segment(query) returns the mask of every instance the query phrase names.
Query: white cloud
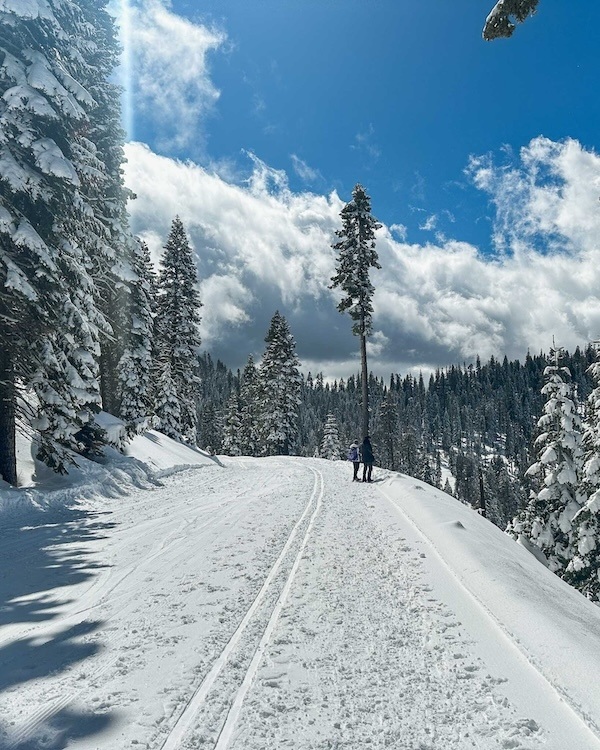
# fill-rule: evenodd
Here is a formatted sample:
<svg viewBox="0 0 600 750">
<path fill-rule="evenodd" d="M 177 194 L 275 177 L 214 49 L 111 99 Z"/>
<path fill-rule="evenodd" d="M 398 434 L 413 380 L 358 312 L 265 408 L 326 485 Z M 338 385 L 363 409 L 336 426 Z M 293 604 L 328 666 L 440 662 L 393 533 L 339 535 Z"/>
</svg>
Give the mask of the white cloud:
<svg viewBox="0 0 600 750">
<path fill-rule="evenodd" d="M 322 177 L 319 171 L 310 167 L 307 163 L 295 154 L 291 154 L 291 158 L 293 169 L 300 178 L 307 183 L 312 183 L 322 178 Z"/>
<path fill-rule="evenodd" d="M 210 294 L 210 305 L 206 299 L 203 311 L 203 335 L 206 341 L 225 336 L 232 322 L 237 325 L 253 317 L 253 306 L 270 305 L 268 318 L 279 305 L 291 310 L 300 307 L 304 300 L 330 296 L 327 286 L 334 269 L 334 256 L 330 246 L 342 203 L 334 193 L 330 197 L 290 192 L 284 172 L 271 169 L 256 157 L 251 155 L 254 167 L 252 177 L 245 186 L 231 184 L 195 164 L 182 162 L 158 155 L 142 144 L 127 144 L 126 182 L 139 197 L 129 205 L 135 231 L 141 232 L 155 254 L 164 243 L 173 217 L 178 214 L 191 236 L 198 259 L 203 295 Z"/>
<path fill-rule="evenodd" d="M 391 224 L 389 228 L 390 232 L 391 232 L 395 235 L 397 239 L 403 242 L 406 241 L 407 237 L 408 230 L 406 226 L 402 224 Z"/>
<path fill-rule="evenodd" d="M 378 330 L 373 332 L 367 342 L 367 350 L 369 357 L 372 357 L 376 359 L 380 357 L 385 350 L 390 340 L 382 331 Z"/>
<path fill-rule="evenodd" d="M 432 231 L 436 229 L 438 220 L 437 214 L 433 214 L 428 217 L 423 224 L 419 226 L 420 230 L 428 231 Z"/>
<path fill-rule="evenodd" d="M 376 337 L 371 340 L 370 363 L 379 374 L 443 366 L 476 357 L 504 356 L 523 358 L 527 350 L 548 349 L 554 336 L 558 344 L 572 348 L 600 335 L 600 157 L 571 140 L 559 145 L 537 139 L 523 151 L 521 163 L 511 170 L 496 168 L 490 160 L 471 163 L 473 177 L 497 205 L 497 227 L 509 252 L 491 258 L 482 256 L 473 245 L 451 239 L 423 245 L 407 243 L 399 226 L 384 227 L 378 232 L 377 247 L 382 269 L 373 272 Z M 341 375 L 358 371 L 358 343 L 350 334 L 350 320 L 336 311 L 336 296 L 328 287 L 335 260 L 331 245 L 343 203 L 335 192 L 328 196 L 290 191 L 285 173 L 273 170 L 253 155 L 253 175 L 246 185 L 234 185 L 194 164 L 179 162 L 157 155 L 141 144 L 128 144 L 127 183 L 139 197 L 131 206 L 134 227 L 158 246 L 158 237 L 166 238 L 172 217 L 179 213 L 191 234 L 198 257 L 205 306 L 203 332 L 207 346 L 220 346 L 219 354 L 231 365 L 243 364 L 248 353 L 261 353 L 267 322 L 277 307 L 288 317 L 306 368 Z M 516 190 L 522 200 L 515 207 L 510 201 Z"/>
<path fill-rule="evenodd" d="M 130 82 L 135 108 L 151 119 L 158 132 L 158 143 L 164 150 L 194 147 L 199 154 L 203 146 L 202 121 L 213 108 L 219 97 L 219 93 L 209 77 L 208 55 L 222 46 L 226 40 L 225 32 L 192 22 L 171 12 L 166 2 L 149 0 L 131 4 L 128 24 L 132 79 Z"/>
<path fill-rule="evenodd" d="M 597 250 L 600 233 L 600 158 L 594 151 L 585 150 L 576 140 L 568 139 L 563 142 L 554 142 L 544 137 L 537 137 L 520 150 L 520 164 L 513 161 L 506 165 L 496 165 L 490 156 L 471 158 L 467 171 L 479 188 L 489 193 L 496 209 L 495 238 L 498 248 L 503 251 L 515 252 L 528 251 L 532 245 L 545 252 L 567 250 L 577 253 Z"/>
</svg>

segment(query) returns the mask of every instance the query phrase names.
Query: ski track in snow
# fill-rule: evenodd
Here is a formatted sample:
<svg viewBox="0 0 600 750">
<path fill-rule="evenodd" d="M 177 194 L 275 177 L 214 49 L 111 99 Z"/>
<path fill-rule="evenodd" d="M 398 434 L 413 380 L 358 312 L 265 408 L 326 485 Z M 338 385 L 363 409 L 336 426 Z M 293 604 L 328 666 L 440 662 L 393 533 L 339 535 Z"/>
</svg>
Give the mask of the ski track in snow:
<svg viewBox="0 0 600 750">
<path fill-rule="evenodd" d="M 378 491 L 387 485 L 352 483 L 349 464 L 308 459 L 224 459 L 225 468 L 212 467 L 166 477 L 162 487 L 121 498 L 95 501 L 91 517 L 76 522 L 95 531 L 72 543 L 47 545 L 47 553 L 59 563 L 72 554 L 84 580 L 67 585 L 49 564 L 30 573 L 34 584 L 22 595 L 45 606 L 27 621 L 0 620 L 1 750 L 281 750 L 392 748 L 400 750 L 572 750 L 552 740 L 552 728 L 536 722 L 510 684 L 515 673 L 487 660 L 477 642 L 481 634 L 460 619 L 467 614 L 437 594 L 429 562 L 436 551 L 411 518 Z M 37 561 L 35 551 L 19 548 L 19 536 L 9 537 L 0 554 L 0 570 L 25 578 Z M 507 652 L 513 641 L 474 598 L 469 617 L 487 622 L 486 638 L 497 638 Z M 598 741 L 571 749 L 599 750 Z"/>
<path fill-rule="evenodd" d="M 375 488 L 341 483 L 338 477 L 330 477 L 326 487 L 326 505 L 307 548 L 292 601 L 285 608 L 253 688 L 240 712 L 239 725 L 229 746 L 233 750 L 253 750 L 261 748 L 396 748 L 438 750 L 453 748 L 541 748 L 542 736 L 534 720 L 517 716 L 498 688 L 503 679 L 486 674 L 485 667 L 470 655 L 470 639 L 455 614 L 431 596 L 430 587 L 422 583 L 421 555 L 388 525 L 380 527 L 365 507 L 365 493 L 372 497 Z M 198 733 L 190 747 L 214 747 L 206 732 Z"/>
<path fill-rule="evenodd" d="M 186 734 L 197 720 L 197 716 L 207 698 L 212 687 L 222 671 L 227 667 L 229 658 L 238 644 L 246 628 L 259 609 L 263 600 L 296 538 L 298 531 L 311 508 L 315 506 L 304 538 L 287 581 L 267 624 L 267 627 L 255 651 L 251 662 L 245 674 L 240 687 L 235 696 L 224 726 L 220 732 L 217 747 L 225 747 L 247 690 L 251 684 L 264 650 L 295 575 L 298 565 L 299 557 L 305 546 L 316 515 L 320 509 L 323 491 L 323 481 L 321 473 L 313 470 L 315 475 L 315 486 L 308 502 L 299 520 L 293 528 L 279 556 L 269 572 L 261 589 L 239 625 L 211 669 L 181 713 L 174 727 L 161 747 L 162 750 L 177 750 Z"/>
</svg>

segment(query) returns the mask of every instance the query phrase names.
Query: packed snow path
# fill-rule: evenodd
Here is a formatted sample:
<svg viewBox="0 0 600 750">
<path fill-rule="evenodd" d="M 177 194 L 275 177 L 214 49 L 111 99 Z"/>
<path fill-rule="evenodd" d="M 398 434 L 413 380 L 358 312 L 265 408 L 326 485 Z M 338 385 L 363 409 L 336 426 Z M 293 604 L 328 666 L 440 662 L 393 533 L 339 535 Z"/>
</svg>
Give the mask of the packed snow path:
<svg viewBox="0 0 600 750">
<path fill-rule="evenodd" d="M 485 603 L 468 591 L 418 519 L 419 494 L 434 499 L 435 491 L 408 478 L 389 475 L 373 485 L 352 484 L 349 464 L 306 459 L 223 459 L 225 467 L 213 466 L 169 476 L 161 487 L 111 499 L 99 499 L 4 532 L 0 556 L 0 708 L 2 748 L 103 750 L 148 749 L 266 750 L 324 748 L 435 750 L 506 748 L 600 750 L 595 715 L 583 698 L 556 685 L 522 641 L 498 620 Z M 459 509 L 480 524 L 487 524 L 468 509 Z M 458 519 L 453 527 L 459 535 L 466 525 Z"/>
</svg>

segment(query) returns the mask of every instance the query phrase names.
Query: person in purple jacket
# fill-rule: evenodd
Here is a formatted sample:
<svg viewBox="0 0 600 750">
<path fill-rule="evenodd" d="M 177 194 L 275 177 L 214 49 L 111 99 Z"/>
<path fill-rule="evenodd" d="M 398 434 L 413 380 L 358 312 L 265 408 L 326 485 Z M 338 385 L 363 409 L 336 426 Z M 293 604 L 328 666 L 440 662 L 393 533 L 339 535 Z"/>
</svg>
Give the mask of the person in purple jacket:
<svg viewBox="0 0 600 750">
<path fill-rule="evenodd" d="M 359 481 L 358 477 L 358 473 L 360 465 L 360 459 L 358 443 L 355 441 L 349 446 L 348 460 L 352 461 L 354 470 L 353 477 L 352 481 Z"/>
</svg>

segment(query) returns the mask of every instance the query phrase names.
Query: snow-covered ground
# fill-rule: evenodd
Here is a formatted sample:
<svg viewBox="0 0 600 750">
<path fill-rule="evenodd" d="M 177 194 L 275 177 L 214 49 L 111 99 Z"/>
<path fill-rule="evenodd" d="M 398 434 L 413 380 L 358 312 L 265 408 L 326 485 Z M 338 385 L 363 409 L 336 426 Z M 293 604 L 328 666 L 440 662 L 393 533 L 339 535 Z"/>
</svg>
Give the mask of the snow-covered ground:
<svg viewBox="0 0 600 750">
<path fill-rule="evenodd" d="M 41 501 L 52 494 L 32 489 L 0 493 L 9 512 L 0 516 L 0 748 L 103 750 L 152 749 L 278 750 L 282 748 L 396 748 L 404 750 L 492 749 L 600 750 L 600 611 L 550 573 L 526 551 L 477 514 L 441 492 L 405 476 L 379 471 L 373 485 L 352 483 L 350 463 L 296 458 L 211 458 L 174 446 L 156 432 L 148 445 L 143 437 L 131 448 L 136 460 L 105 468 L 85 491 L 53 489 L 55 502 Z M 147 478 L 150 463 L 163 478 Z M 170 465 L 196 466 L 171 474 Z"/>
</svg>

